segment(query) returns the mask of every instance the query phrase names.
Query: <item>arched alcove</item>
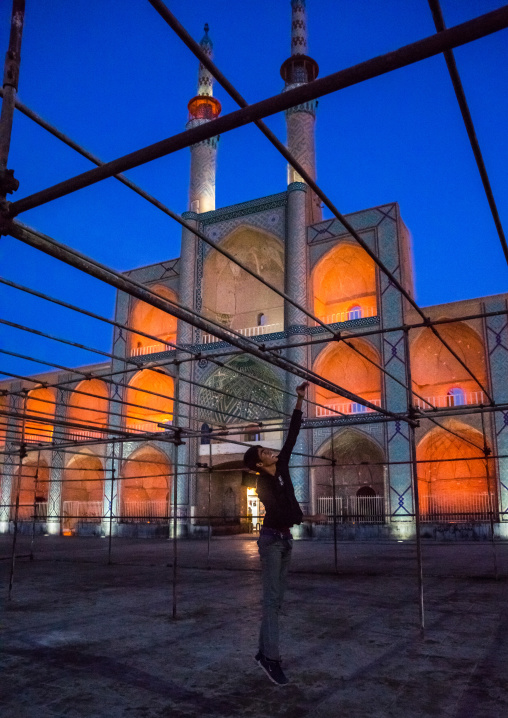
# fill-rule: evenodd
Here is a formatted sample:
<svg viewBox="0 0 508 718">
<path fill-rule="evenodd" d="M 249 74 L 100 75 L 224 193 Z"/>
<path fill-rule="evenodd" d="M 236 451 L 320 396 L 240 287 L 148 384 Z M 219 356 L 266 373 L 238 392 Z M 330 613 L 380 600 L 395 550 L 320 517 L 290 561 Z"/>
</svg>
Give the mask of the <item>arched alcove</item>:
<svg viewBox="0 0 508 718">
<path fill-rule="evenodd" d="M 167 374 L 146 370 L 142 370 L 135 375 L 128 384 L 125 399 L 129 403 L 124 406 L 126 428 L 133 431 L 154 432 L 165 430 L 158 424 L 171 423 L 173 419 L 174 389 L 174 379 Z M 146 392 L 154 392 L 154 395 Z"/>
<path fill-rule="evenodd" d="M 105 435 L 97 429 L 108 426 L 108 386 L 102 381 L 96 378 L 82 381 L 72 393 L 69 400 L 68 417 L 69 421 L 75 423 L 83 425 L 83 429 L 71 428 L 69 432 L 71 438 L 100 438 Z"/>
<path fill-rule="evenodd" d="M 141 335 L 131 333 L 129 341 L 130 355 L 142 355 L 164 351 L 171 348 L 164 343 L 176 341 L 177 319 L 173 316 L 140 300 L 135 300 L 132 305 L 129 325 L 135 329 L 141 330 L 158 338 L 159 342 Z M 177 298 L 175 292 L 162 285 L 157 285 L 149 289 L 164 298 L 174 302 Z"/>
<path fill-rule="evenodd" d="M 25 438 L 27 442 L 51 442 L 53 433 L 53 425 L 52 421 L 55 415 L 56 399 L 55 389 L 40 387 L 34 389 L 29 392 L 26 403 L 26 410 L 27 418 L 25 424 Z"/>
<path fill-rule="evenodd" d="M 320 376 L 375 404 L 379 404 L 381 397 L 381 372 L 369 361 L 343 342 L 331 344 L 319 354 L 312 369 Z M 352 402 L 337 394 L 320 387 L 315 388 L 315 398 L 316 402 L 330 408 L 316 407 L 316 415 L 320 416 L 333 414 L 332 408 L 347 414 L 363 412 L 367 410 L 360 404 Z M 348 341 L 371 360 L 380 363 L 379 355 L 373 346 L 364 340 L 352 339 Z"/>
<path fill-rule="evenodd" d="M 277 376 L 270 368 L 248 355 L 236 357 L 210 375 L 204 382 L 207 388 L 203 388 L 199 391 L 197 403 L 210 409 L 200 409 L 201 420 L 213 425 L 220 425 L 248 421 L 253 421 L 275 416 L 283 409 L 283 398 L 281 382 Z M 213 390 L 223 391 L 230 395 L 220 394 Z M 262 405 L 253 404 L 252 399 Z M 254 381 L 249 381 L 249 377 L 253 377 Z"/>
<path fill-rule="evenodd" d="M 372 316 L 377 313 L 376 286 L 376 275 L 374 262 L 361 247 L 347 243 L 342 243 L 335 246 L 318 261 L 312 273 L 312 281 L 314 301 L 314 312 L 317 316 L 330 323 L 355 319 L 361 316 Z M 352 316 L 349 316 L 352 306 L 356 308 Z"/>
<path fill-rule="evenodd" d="M 40 520 L 44 520 L 47 513 L 47 504 L 49 489 L 49 470 L 47 462 L 31 452 L 25 458 L 21 467 L 21 473 L 19 487 L 19 509 L 18 516 L 19 520 L 33 520 L 35 505 L 35 516 Z M 14 517 L 16 497 L 18 486 L 18 470 L 16 470 L 13 479 L 11 497 L 11 517 Z"/>
<path fill-rule="evenodd" d="M 122 468 L 120 492 L 121 498 L 121 516 L 123 521 L 144 521 L 164 518 L 169 515 L 170 511 L 169 503 L 171 486 L 171 475 L 172 471 L 170 461 L 161 451 L 150 445 L 146 445 L 134 452 L 124 463 Z"/>
<path fill-rule="evenodd" d="M 333 515 L 333 499 L 335 482 L 336 514 L 340 519 L 361 520 L 379 522 L 384 520 L 384 453 L 379 444 L 363 433 L 354 429 L 345 429 L 334 434 L 333 441 L 329 440 L 318 450 L 317 455 L 336 460 L 335 475 L 330 462 L 317 461 L 312 470 L 313 491 L 317 512 Z"/>
<path fill-rule="evenodd" d="M 65 468 L 63 476 L 62 497 L 63 529 L 74 530 L 79 522 L 99 522 L 103 514 L 104 486 L 104 473 L 101 461 L 95 454 L 83 451 L 72 456 Z"/>
<path fill-rule="evenodd" d="M 478 385 L 429 328 L 423 328 L 412 343 L 410 349 L 414 389 L 423 397 L 431 402 L 434 406 L 443 407 L 456 405 L 451 391 L 463 390 L 463 404 L 473 404 L 482 403 L 484 397 Z M 486 366 L 484 344 L 477 332 L 462 321 L 453 324 L 441 325 L 438 328 L 439 333 L 482 383 L 486 386 Z M 416 397 L 416 403 L 423 408 L 429 408 L 426 404 Z"/>
<path fill-rule="evenodd" d="M 7 414 L 2 413 L 0 416 L 0 446 L 3 446 L 5 444 L 6 436 L 6 427 L 8 422 L 8 418 Z M 0 395 L 0 412 L 7 412 L 9 407 L 8 397 L 4 395 Z"/>
<path fill-rule="evenodd" d="M 263 285 L 217 251 L 210 251 L 205 259 L 203 274 L 203 314 L 224 325 L 238 330 L 252 327 L 253 333 L 277 331 L 283 327 L 283 301 L 280 296 Z M 242 226 L 236 229 L 221 242 L 221 246 L 250 269 L 265 279 L 280 290 L 284 290 L 284 251 L 282 242 L 274 236 L 253 227 Z M 264 324 L 260 324 L 259 319 L 260 315 L 264 315 Z M 258 330 L 258 325 L 264 328 Z"/>
<path fill-rule="evenodd" d="M 424 463 L 418 463 L 417 468 L 420 503 L 420 509 L 423 514 L 434 513 L 465 512 L 484 511 L 488 495 L 495 493 L 495 468 L 493 460 L 489 460 L 488 473 L 483 451 L 483 436 L 479 431 L 455 419 L 446 419 L 444 425 L 454 433 L 440 427 L 435 427 L 422 438 L 417 447 L 417 460 Z"/>
</svg>

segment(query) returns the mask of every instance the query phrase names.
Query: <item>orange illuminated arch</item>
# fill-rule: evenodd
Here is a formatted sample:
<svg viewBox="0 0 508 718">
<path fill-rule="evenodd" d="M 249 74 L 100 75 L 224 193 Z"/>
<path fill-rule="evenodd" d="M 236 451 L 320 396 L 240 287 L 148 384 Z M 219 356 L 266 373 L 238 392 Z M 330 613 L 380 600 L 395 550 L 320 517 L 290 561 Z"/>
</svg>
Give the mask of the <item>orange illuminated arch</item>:
<svg viewBox="0 0 508 718">
<path fill-rule="evenodd" d="M 63 529 L 75 530 L 78 521 L 99 522 L 103 514 L 104 482 L 104 474 L 102 464 L 98 457 L 88 452 L 80 452 L 72 457 L 65 469 L 62 490 Z"/>
<path fill-rule="evenodd" d="M 134 452 L 125 463 L 122 470 L 121 493 L 121 514 L 124 520 L 140 520 L 168 516 L 169 502 L 171 483 L 171 465 L 169 460 L 162 452 L 151 446 L 147 445 Z"/>
<path fill-rule="evenodd" d="M 164 351 L 171 348 L 164 342 L 176 342 L 177 321 L 175 317 L 140 300 L 135 300 L 130 315 L 130 326 L 135 329 L 139 329 L 158 338 L 159 342 L 137 334 L 130 334 L 130 355 L 139 355 Z M 162 285 L 157 285 L 149 289 L 162 297 L 171 301 L 176 301 L 176 294 L 170 289 Z"/>
<path fill-rule="evenodd" d="M 164 423 L 170 423 L 173 418 L 174 379 L 163 373 L 142 370 L 135 375 L 129 383 L 126 395 L 126 401 L 130 403 L 125 406 L 126 417 L 125 422 L 126 429 L 145 432 L 150 431 L 161 431 L 165 429 L 157 424 Z M 143 390 L 152 391 L 155 395 L 147 393 Z"/>
<path fill-rule="evenodd" d="M 312 281 L 314 301 L 314 313 L 329 323 L 349 320 L 348 311 L 352 306 L 361 308 L 361 316 L 371 316 L 376 314 L 376 275 L 374 262 L 362 248 L 348 243 L 341 243 L 333 248 L 318 261 L 312 273 Z"/>
<path fill-rule="evenodd" d="M 7 414 L 0 414 L 0 446 L 3 446 L 5 444 L 6 436 L 6 428 L 8 420 Z M 4 395 L 0 395 L 0 410 L 3 412 L 7 412 L 9 407 L 8 397 Z"/>
<path fill-rule="evenodd" d="M 481 497 L 493 492 L 494 480 L 494 462 L 490 459 L 488 473 L 483 452 L 483 436 L 479 431 L 457 420 L 447 420 L 445 425 L 455 433 L 452 434 L 440 427 L 436 427 L 423 437 L 417 447 L 417 460 L 421 462 L 430 461 L 429 463 L 417 463 L 421 513 L 432 511 L 469 511 L 481 505 Z"/>
<path fill-rule="evenodd" d="M 464 402 L 468 404 L 482 403 L 481 391 L 478 385 L 429 328 L 423 328 L 410 348 L 412 367 L 412 376 L 415 390 L 425 398 L 436 398 L 435 405 L 445 406 L 453 404 L 446 398 L 452 390 L 462 389 L 465 395 Z M 484 385 L 486 384 L 486 366 L 484 346 L 481 338 L 471 327 L 461 321 L 453 324 L 441 325 L 438 329 L 439 333 Z"/>
<path fill-rule="evenodd" d="M 69 421 L 83 425 L 84 429 L 71 428 L 69 433 L 74 438 L 84 438 L 103 437 L 103 433 L 94 428 L 108 427 L 108 392 L 107 385 L 102 381 L 98 379 L 83 380 L 76 388 L 70 397 L 69 404 L 68 417 Z"/>
<path fill-rule="evenodd" d="M 53 425 L 52 421 L 55 415 L 56 399 L 56 394 L 54 389 L 40 387 L 30 391 L 27 398 L 26 407 L 25 438 L 27 442 L 51 442 L 53 433 Z"/>
<path fill-rule="evenodd" d="M 313 369 L 320 376 L 371 402 L 379 403 L 381 396 L 381 373 L 373 364 L 342 342 L 328 347 L 318 356 Z M 345 413 L 357 413 L 364 410 L 362 406 L 351 402 L 338 395 L 320 387 L 316 387 L 316 402 L 333 407 Z M 350 343 L 359 349 L 365 356 L 379 364 L 379 355 L 373 346 L 364 340 L 356 339 L 351 339 Z M 317 415 L 326 415 L 326 411 L 317 407 L 316 411 Z"/>
<path fill-rule="evenodd" d="M 26 458 L 21 467 L 21 472 L 19 488 L 19 507 L 18 518 L 21 520 L 33 520 L 35 509 L 35 516 L 40 519 L 45 517 L 46 513 L 46 503 L 48 499 L 49 487 L 49 470 L 47 462 L 43 459 L 39 459 L 31 453 Z M 18 485 L 18 471 L 16 471 L 14 477 L 11 501 L 12 505 L 11 516 L 14 516 L 16 497 Z"/>
</svg>

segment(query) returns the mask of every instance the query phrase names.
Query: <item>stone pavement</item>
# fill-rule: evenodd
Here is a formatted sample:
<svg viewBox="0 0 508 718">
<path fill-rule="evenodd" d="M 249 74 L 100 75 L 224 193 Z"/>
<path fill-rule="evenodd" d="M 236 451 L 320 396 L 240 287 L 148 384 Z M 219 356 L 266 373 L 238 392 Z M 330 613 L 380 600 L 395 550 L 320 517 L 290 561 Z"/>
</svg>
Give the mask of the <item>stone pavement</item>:
<svg viewBox="0 0 508 718">
<path fill-rule="evenodd" d="M 462 544 L 424 544 L 426 634 L 420 636 L 414 543 L 338 543 L 338 574 L 334 570 L 333 543 L 295 541 L 293 567 L 282 623 L 283 665 L 292 682 L 288 687 L 274 687 L 253 660 L 260 614 L 259 569 L 256 544 L 252 537 L 212 539 L 209 559 L 206 540 L 178 542 L 177 620 L 172 620 L 172 545 L 170 541 L 113 539 L 113 565 L 107 566 L 108 539 L 36 537 L 35 560 L 17 559 L 12 601 L 4 601 L 8 584 L 10 536 L 0 536 L 1 599 L 0 712 L 1 718 L 120 718 L 181 718 L 192 716 L 255 718 L 422 717 L 478 718 L 508 715 L 508 544 L 495 546 L 499 579 L 494 579 L 494 552 L 489 542 Z M 18 554 L 28 554 L 28 538 L 20 537 Z"/>
</svg>

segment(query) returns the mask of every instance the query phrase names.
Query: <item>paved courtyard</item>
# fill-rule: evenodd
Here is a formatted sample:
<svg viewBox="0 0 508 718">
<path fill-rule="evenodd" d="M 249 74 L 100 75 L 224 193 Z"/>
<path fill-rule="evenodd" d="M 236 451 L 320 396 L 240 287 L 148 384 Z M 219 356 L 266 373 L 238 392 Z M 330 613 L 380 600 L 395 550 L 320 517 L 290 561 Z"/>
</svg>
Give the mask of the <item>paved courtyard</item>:
<svg viewBox="0 0 508 718">
<path fill-rule="evenodd" d="M 1 597 L 5 608 L 1 619 L 0 714 L 4 718 L 94 717 L 179 718 L 190 716 L 265 718 L 410 717 L 487 717 L 508 714 L 508 544 L 472 543 L 424 544 L 425 634 L 420 634 L 415 547 L 413 543 L 338 543 L 338 572 L 334 568 L 333 542 L 295 541 L 293 566 L 282 625 L 283 666 L 292 683 L 285 687 L 273 686 L 253 660 L 260 613 L 259 568 L 255 538 L 250 536 L 212 539 L 208 556 L 207 541 L 180 541 L 178 545 L 177 618 L 173 621 L 173 547 L 171 541 L 112 539 L 112 565 L 108 565 L 108 539 L 36 537 L 34 561 L 28 560 L 29 538 L 20 536 L 12 600 L 6 602 L 11 537 L 0 536 Z"/>
</svg>

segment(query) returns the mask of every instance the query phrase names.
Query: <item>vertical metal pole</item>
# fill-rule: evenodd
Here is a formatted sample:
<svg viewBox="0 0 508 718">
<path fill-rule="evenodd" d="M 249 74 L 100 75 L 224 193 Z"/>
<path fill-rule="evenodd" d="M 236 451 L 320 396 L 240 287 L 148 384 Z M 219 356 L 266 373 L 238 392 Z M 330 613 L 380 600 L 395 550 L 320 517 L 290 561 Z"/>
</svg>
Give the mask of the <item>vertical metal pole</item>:
<svg viewBox="0 0 508 718">
<path fill-rule="evenodd" d="M 487 479 L 487 485 L 489 501 L 489 509 L 491 536 L 491 542 L 493 553 L 494 570 L 495 580 L 499 579 L 496 547 L 495 542 L 493 508 L 490 481 L 489 458 L 492 450 L 488 447 L 485 426 L 484 411 L 481 412 L 482 429 L 484 445 L 483 450 L 485 458 L 486 473 Z"/>
<path fill-rule="evenodd" d="M 109 506 L 109 525 L 108 548 L 108 565 L 112 565 L 112 531 L 113 509 L 113 504 L 115 492 L 115 474 L 116 446 L 113 440 L 112 449 L 112 458 L 111 481 L 111 486 Z"/>
<path fill-rule="evenodd" d="M 334 453 L 333 432 L 333 426 L 330 429 L 331 440 L 332 474 L 332 490 L 333 512 L 333 525 L 334 547 L 334 561 L 335 571 L 338 572 L 337 538 L 337 518 L 336 495 L 336 477 L 335 473 L 336 469 L 336 462 Z"/>
<path fill-rule="evenodd" d="M 37 465 L 35 474 L 34 489 L 33 518 L 32 523 L 32 531 L 30 547 L 30 561 L 34 561 L 34 548 L 35 530 L 37 515 L 36 516 L 37 508 L 37 487 L 39 470 L 40 462 L 40 449 L 38 450 Z"/>
<path fill-rule="evenodd" d="M 14 111 L 18 85 L 21 50 L 21 45 L 25 8 L 25 0 L 13 0 L 9 44 L 4 65 L 3 88 L 3 98 L 0 116 L 0 200 L 5 200 L 6 194 L 15 191 L 20 184 L 13 178 L 13 171 L 7 170 L 7 165 L 10 147 Z"/>
<path fill-rule="evenodd" d="M 207 554 L 208 568 L 210 568 L 211 535 L 212 530 L 211 523 L 211 487 L 212 465 L 212 447 L 211 438 L 209 438 L 210 443 L 209 446 L 209 455 L 208 478 L 208 537 Z"/>
<path fill-rule="evenodd" d="M 177 522 L 178 492 L 178 452 L 179 446 L 183 443 L 181 439 L 181 429 L 177 429 L 175 433 L 175 466 L 174 471 L 173 510 L 173 595 L 172 618 L 176 620 L 177 614 L 177 560 L 178 556 L 177 551 L 177 538 L 178 526 Z"/>
<path fill-rule="evenodd" d="M 415 434 L 414 425 L 408 424 L 411 464 L 411 475 L 413 491 L 413 503 L 415 515 L 416 533 L 417 564 L 418 582 L 419 604 L 420 629 L 423 638 L 425 627 L 424 601 L 423 582 L 423 568 L 421 544 L 421 530 L 419 496 Z M 406 363 L 407 403 L 407 410 L 410 417 L 413 417 L 414 413 L 412 401 L 412 382 L 409 343 L 409 328 L 404 328 L 404 340 Z"/>
<path fill-rule="evenodd" d="M 21 482 L 22 463 L 23 459 L 26 455 L 25 438 L 26 407 L 28 394 L 25 389 L 23 403 L 23 414 L 21 432 L 21 440 L 19 452 L 18 473 L 16 491 L 16 496 L 14 520 L 14 529 L 12 546 L 10 572 L 8 594 L 8 600 L 11 600 L 11 596 L 13 584 L 15 564 L 16 550 L 18 527 L 19 506 Z"/>
</svg>

